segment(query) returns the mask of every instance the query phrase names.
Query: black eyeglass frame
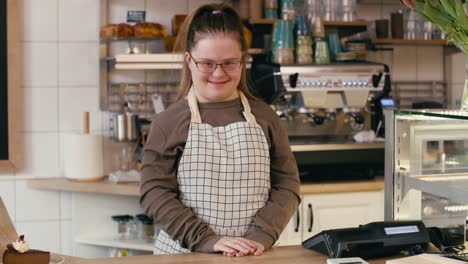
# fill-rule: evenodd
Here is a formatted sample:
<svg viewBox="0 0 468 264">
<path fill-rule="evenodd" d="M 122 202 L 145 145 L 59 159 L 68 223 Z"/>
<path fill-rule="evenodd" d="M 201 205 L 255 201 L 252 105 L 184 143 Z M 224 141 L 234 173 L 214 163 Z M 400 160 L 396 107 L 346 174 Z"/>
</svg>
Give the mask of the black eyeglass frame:
<svg viewBox="0 0 468 264">
<path fill-rule="evenodd" d="M 209 61 L 198 61 L 190 54 L 192 53 L 188 53 L 190 57 L 194 62 L 196 66 L 197 69 L 202 73 L 210 73 L 215 72 L 218 66 L 219 65 L 223 71 L 227 73 L 234 72 L 238 71 L 241 67 L 243 63 L 243 62 L 242 58 L 240 61 L 234 61 L 239 64 L 235 70 L 227 71 L 226 70 L 223 66 L 226 62 L 222 63 L 216 63 Z M 201 63 L 208 63 L 208 62 L 213 64 L 214 65 L 213 69 L 209 71 L 205 71 L 201 70 L 200 69 L 198 64 Z M 231 63 L 233 63 L 232 61 Z"/>
</svg>

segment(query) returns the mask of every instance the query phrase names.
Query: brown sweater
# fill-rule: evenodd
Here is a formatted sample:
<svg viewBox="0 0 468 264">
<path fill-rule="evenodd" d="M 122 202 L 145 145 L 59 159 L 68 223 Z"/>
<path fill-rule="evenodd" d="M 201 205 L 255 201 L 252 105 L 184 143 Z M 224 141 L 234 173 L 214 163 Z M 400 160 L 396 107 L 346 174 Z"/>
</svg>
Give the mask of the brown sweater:
<svg viewBox="0 0 468 264">
<path fill-rule="evenodd" d="M 140 203 L 146 214 L 153 217 L 156 224 L 170 236 L 173 240 L 180 241 L 182 247 L 199 252 L 214 252 L 213 246 L 221 238 L 203 220 L 195 215 L 192 210 L 184 205 L 178 198 L 177 168 L 187 139 L 191 115 L 187 100 L 183 99 L 173 104 L 165 111 L 157 115 L 153 121 L 150 134 L 144 149 L 141 184 L 140 188 L 141 194 Z M 267 250 L 274 244 L 294 213 L 300 202 L 300 196 L 299 192 L 300 184 L 296 162 L 290 148 L 287 135 L 281 125 L 277 116 L 271 108 L 262 101 L 249 99 L 252 111 L 258 123 L 262 128 L 267 139 L 270 151 L 270 159 L 271 187 L 269 198 L 264 207 L 259 210 L 254 217 L 253 223 L 243 237 L 261 243 Z M 244 121 L 240 99 L 236 99 L 225 102 L 207 103 L 198 103 L 202 122 L 215 126 L 224 126 L 235 122 Z"/>
</svg>

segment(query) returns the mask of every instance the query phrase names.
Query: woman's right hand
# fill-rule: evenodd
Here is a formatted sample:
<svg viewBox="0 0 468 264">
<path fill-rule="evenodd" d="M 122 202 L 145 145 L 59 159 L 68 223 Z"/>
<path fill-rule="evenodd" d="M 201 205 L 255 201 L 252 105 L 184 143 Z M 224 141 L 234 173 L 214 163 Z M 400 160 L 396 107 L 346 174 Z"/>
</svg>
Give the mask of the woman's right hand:
<svg viewBox="0 0 468 264">
<path fill-rule="evenodd" d="M 250 240 L 240 237 L 223 237 L 215 244 L 213 248 L 215 252 L 223 252 L 224 255 L 229 256 L 244 256 L 252 254 L 257 251 L 257 245 Z"/>
</svg>

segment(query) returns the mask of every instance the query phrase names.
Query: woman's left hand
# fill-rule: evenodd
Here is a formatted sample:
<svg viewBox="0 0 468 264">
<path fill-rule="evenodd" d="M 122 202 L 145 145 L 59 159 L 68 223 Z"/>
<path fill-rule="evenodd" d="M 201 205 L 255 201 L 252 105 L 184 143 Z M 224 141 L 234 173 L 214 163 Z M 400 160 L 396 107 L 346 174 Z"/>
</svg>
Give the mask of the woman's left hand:
<svg viewBox="0 0 468 264">
<path fill-rule="evenodd" d="M 241 257 L 249 255 L 259 256 L 263 253 L 265 249 L 263 245 L 255 241 L 243 238 L 242 240 L 247 243 L 253 248 L 255 249 L 255 251 L 249 254 L 248 254 L 241 252 L 237 251 L 239 252 L 233 253 L 223 252 L 223 255 L 231 257 Z"/>
</svg>

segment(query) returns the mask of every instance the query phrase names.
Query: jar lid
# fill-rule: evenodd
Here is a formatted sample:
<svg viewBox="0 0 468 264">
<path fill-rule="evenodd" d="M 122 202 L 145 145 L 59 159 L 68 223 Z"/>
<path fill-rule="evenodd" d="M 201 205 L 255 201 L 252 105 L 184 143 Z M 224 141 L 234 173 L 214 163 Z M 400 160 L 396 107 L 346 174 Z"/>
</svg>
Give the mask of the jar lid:
<svg viewBox="0 0 468 264">
<path fill-rule="evenodd" d="M 133 216 L 129 215 L 115 215 L 111 216 L 112 220 L 119 222 L 126 222 L 134 219 Z"/>
</svg>

